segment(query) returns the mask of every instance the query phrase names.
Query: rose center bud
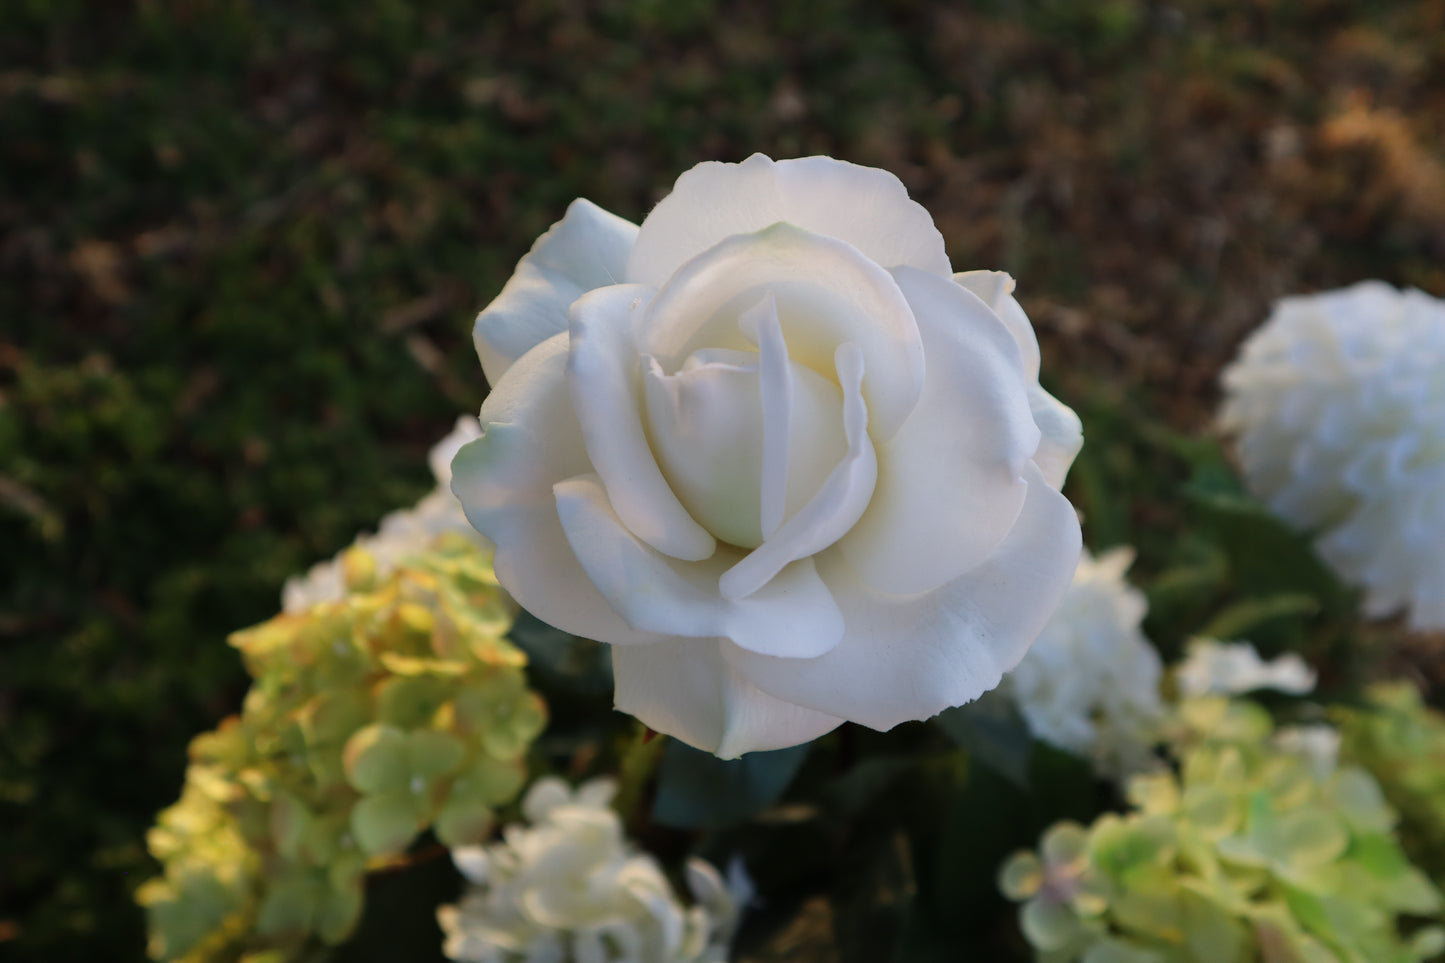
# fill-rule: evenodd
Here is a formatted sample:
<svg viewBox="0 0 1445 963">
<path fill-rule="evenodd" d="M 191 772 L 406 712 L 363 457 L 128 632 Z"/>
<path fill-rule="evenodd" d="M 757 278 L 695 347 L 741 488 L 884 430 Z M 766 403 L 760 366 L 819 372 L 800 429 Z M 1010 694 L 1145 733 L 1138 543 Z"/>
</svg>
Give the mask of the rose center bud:
<svg viewBox="0 0 1445 963">
<path fill-rule="evenodd" d="M 783 356 L 768 358 L 766 344 L 762 353 L 715 348 L 699 350 L 688 357 L 676 373 L 666 374 L 654 358 L 645 358 L 643 375 L 650 439 L 658 464 L 684 508 L 719 540 L 749 549 L 759 546 L 780 524 L 808 502 L 848 452 L 842 417 L 843 397 L 838 384 Z"/>
</svg>

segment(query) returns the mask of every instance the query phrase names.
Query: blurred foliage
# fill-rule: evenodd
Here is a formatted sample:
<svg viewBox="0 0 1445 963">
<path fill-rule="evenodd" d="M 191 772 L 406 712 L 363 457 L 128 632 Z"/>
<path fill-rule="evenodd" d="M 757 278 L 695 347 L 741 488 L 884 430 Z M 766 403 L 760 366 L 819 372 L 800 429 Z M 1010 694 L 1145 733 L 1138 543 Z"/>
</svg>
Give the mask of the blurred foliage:
<svg viewBox="0 0 1445 963">
<path fill-rule="evenodd" d="M 319 945 L 345 942 L 361 919 L 365 872 L 396 861 L 427 827 L 446 847 L 484 842 L 493 827 L 493 808 L 512 801 L 526 781 L 525 751 L 545 723 L 545 705 L 526 687 L 524 656 L 504 639 L 513 615 L 510 600 L 499 590 L 488 561 L 467 539 L 447 535 L 435 551 L 378 581 L 374 560 L 359 548 L 343 555 L 347 596 L 294 614 L 287 613 L 231 636 L 254 680 L 241 713 L 193 740 L 182 800 L 162 813 L 148 837 L 150 852 L 164 865 L 164 875 L 141 885 L 136 896 L 149 913 L 152 958 L 181 963 L 276 963 L 314 958 Z"/>
<path fill-rule="evenodd" d="M 1439 920 L 1441 894 L 1422 872 L 1409 863 L 1393 832 L 1397 817 L 1367 771 L 1273 745 L 1270 714 L 1252 702 L 1206 697 L 1182 702 L 1170 748 L 1179 770 L 1135 777 L 1129 785 L 1130 812 L 1105 815 L 1088 827 L 1060 822 L 1044 834 L 1039 851 L 1015 854 L 1000 870 L 999 885 L 1010 898 L 1021 901 L 1020 928 L 1041 963 L 1246 963 L 1258 960 L 1306 963 L 1411 963 L 1436 957 L 1445 947 L 1445 929 L 1432 926 L 1401 935 L 1398 917 Z"/>
<path fill-rule="evenodd" d="M 18 960 L 140 959 L 144 924 L 129 895 L 153 870 L 140 841 L 155 812 L 180 793 L 188 738 L 239 708 L 247 677 L 223 637 L 274 614 L 280 583 L 427 489 L 425 447 L 485 395 L 466 327 L 532 241 L 579 194 L 635 220 L 695 161 L 823 152 L 895 171 L 936 217 L 957 266 L 1009 269 L 1042 336 L 1049 386 L 1081 410 L 1090 442 L 1070 484 L 1093 547 L 1134 543 L 1166 652 L 1212 615 L 1203 591 L 1232 591 L 1224 549 L 1193 536 L 1177 487 L 1195 471 L 1174 442 L 1206 424 L 1218 367 L 1275 296 L 1375 276 L 1445 295 L 1445 169 L 1438 118 L 1445 116 L 1445 3 L 1300 0 L 1069 3 L 1050 0 L 729 3 L 701 0 L 525 0 L 516 4 L 209 0 L 20 0 L 0 5 L 0 534 L 0 947 Z M 587 745 L 607 747 L 605 665 L 569 642 L 519 628 L 518 641 L 592 672 L 539 752 L 585 770 Z M 1346 634 L 1327 607 L 1306 616 L 1285 586 L 1261 611 L 1337 660 Z M 892 841 L 858 858 L 886 875 L 901 907 L 919 868 Z M 806 760 L 800 780 L 838 760 L 831 742 Z M 828 911 L 806 902 L 805 929 L 828 931 Z M 847 838 L 820 825 L 799 843 Z"/>
<path fill-rule="evenodd" d="M 1401 814 L 1401 836 L 1412 858 L 1430 872 L 1432 878 L 1445 884 L 1445 716 L 1424 704 L 1417 689 L 1408 681 L 1371 686 L 1361 704 L 1337 707 L 1334 712 L 1343 736 L 1341 749 L 1343 757 L 1369 770 L 1382 786 L 1388 798 Z"/>
</svg>

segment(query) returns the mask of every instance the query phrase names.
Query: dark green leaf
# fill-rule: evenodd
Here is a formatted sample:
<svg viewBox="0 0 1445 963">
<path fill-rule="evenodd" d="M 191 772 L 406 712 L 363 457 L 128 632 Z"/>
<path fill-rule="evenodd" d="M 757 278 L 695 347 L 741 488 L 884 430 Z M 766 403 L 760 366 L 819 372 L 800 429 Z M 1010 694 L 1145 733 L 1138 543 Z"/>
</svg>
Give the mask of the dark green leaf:
<svg viewBox="0 0 1445 963">
<path fill-rule="evenodd" d="M 749 753 L 736 760 L 724 760 L 670 739 L 659 768 L 658 789 L 653 811 L 653 819 L 661 824 L 679 828 L 714 828 L 738 822 L 755 814 L 778 800 L 801 765 L 809 749 L 808 744 L 775 751 Z"/>
</svg>

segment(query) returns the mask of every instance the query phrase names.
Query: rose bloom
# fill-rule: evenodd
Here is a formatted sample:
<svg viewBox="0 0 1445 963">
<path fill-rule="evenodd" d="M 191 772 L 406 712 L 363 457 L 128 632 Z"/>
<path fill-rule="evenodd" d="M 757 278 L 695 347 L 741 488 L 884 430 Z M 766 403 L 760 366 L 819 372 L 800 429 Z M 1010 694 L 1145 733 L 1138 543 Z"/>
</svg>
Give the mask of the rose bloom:
<svg viewBox="0 0 1445 963">
<path fill-rule="evenodd" d="M 726 758 L 806 742 L 850 719 L 881 731 L 977 698 L 1020 660 L 1069 586 L 1082 544 L 1077 516 L 1057 490 L 1082 441 L 1077 417 L 1038 386 L 1039 348 L 1006 274 L 982 271 L 954 274 L 933 221 L 892 174 L 823 157 L 779 161 L 757 154 L 740 164 L 704 163 L 685 173 L 639 228 L 581 199 L 537 243 L 475 326 L 475 342 L 492 391 L 479 415 L 485 433 L 454 461 L 453 487 L 473 525 L 495 544 L 497 577 L 524 608 L 560 629 L 613 644 L 617 706 L 659 731 Z"/>
</svg>

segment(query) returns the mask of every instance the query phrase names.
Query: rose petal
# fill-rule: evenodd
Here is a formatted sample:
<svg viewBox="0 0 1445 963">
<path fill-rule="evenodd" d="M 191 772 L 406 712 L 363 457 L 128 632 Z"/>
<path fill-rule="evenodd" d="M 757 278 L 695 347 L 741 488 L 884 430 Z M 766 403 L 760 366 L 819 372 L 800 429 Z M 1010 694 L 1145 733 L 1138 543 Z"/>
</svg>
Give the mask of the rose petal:
<svg viewBox="0 0 1445 963">
<path fill-rule="evenodd" d="M 1040 468 L 1048 484 L 1056 489 L 1061 489 L 1068 473 L 1083 444 L 1082 424 L 1076 413 L 1039 386 L 1031 385 L 1029 389 L 1030 408 L 1035 422 L 1043 434 L 1033 460 Z"/>
<path fill-rule="evenodd" d="M 1075 413 L 1038 385 L 1040 366 L 1040 350 L 1035 332 L 1022 308 L 1013 296 L 1016 281 L 1005 272 L 979 270 L 955 274 L 954 280 L 983 300 L 1005 324 L 1019 346 L 1026 376 L 1030 380 L 1029 400 L 1034 419 L 1043 434 L 1034 459 L 1053 488 L 1061 488 L 1069 469 L 1083 444 L 1082 425 Z"/>
<path fill-rule="evenodd" d="M 1070 502 L 1046 484 L 1035 465 L 1025 466 L 1028 494 L 1013 530 L 987 562 L 932 593 L 905 598 L 880 594 L 861 580 L 838 550 L 817 556 L 818 569 L 843 611 L 847 633 L 831 652 L 812 660 L 789 660 L 761 655 L 724 643 L 724 657 L 747 680 L 780 699 L 885 730 L 905 721 L 922 719 L 971 700 L 997 685 L 1003 673 L 1016 665 L 1043 628 L 1070 584 L 1080 554 L 1081 537 L 1078 519 Z"/>
<path fill-rule="evenodd" d="M 847 242 L 872 261 L 886 268 L 905 264 L 945 276 L 951 272 L 942 237 L 925 208 L 910 199 L 903 184 L 891 173 L 821 156 L 777 161 L 756 153 L 738 165 L 706 161 L 680 176 L 672 190 L 645 219 L 627 266 L 627 279 L 659 287 L 685 262 L 732 235 L 755 232 L 779 221 Z"/>
<path fill-rule="evenodd" d="M 697 562 L 680 562 L 654 550 L 626 528 L 611 507 L 601 480 L 596 475 L 584 474 L 555 485 L 558 514 L 570 545 L 590 580 L 623 618 L 642 631 L 688 637 L 726 637 L 745 649 L 789 659 L 810 659 L 835 647 L 845 628 L 837 604 L 807 558 L 787 567 L 763 590 L 739 601 L 724 600 L 717 591 L 718 577 L 740 554 L 734 549 L 721 546 L 713 558 Z"/>
<path fill-rule="evenodd" d="M 891 437 L 916 403 L 924 378 L 924 358 L 915 319 L 894 278 L 847 244 L 781 222 L 756 233 L 729 238 L 686 264 L 656 293 L 638 330 L 641 349 L 655 357 L 666 371 L 676 370 L 691 353 L 704 348 L 751 349 L 738 321 L 766 295 L 772 293 L 791 360 L 825 375 L 832 373 L 836 348 L 847 341 L 857 343 L 870 368 L 862 389 L 875 442 Z"/>
<path fill-rule="evenodd" d="M 462 448 L 453 462 L 452 491 L 461 502 L 470 523 L 496 544 L 494 567 L 499 581 L 525 610 L 563 631 L 615 644 L 657 640 L 654 636 L 634 629 L 618 616 L 585 575 L 568 545 L 557 514 L 552 485 L 563 479 L 591 469 L 571 402 L 566 378 L 567 336 L 562 333 L 538 346 L 510 368 L 493 388 L 481 410 L 484 436 Z"/>
<path fill-rule="evenodd" d="M 652 291 L 637 285 L 617 285 L 589 292 L 572 304 L 568 372 L 574 406 L 591 464 L 604 483 L 612 508 L 634 534 L 658 551 L 687 561 L 711 557 L 717 545 L 714 537 L 693 518 L 677 498 L 659 468 L 647 440 L 641 417 L 640 356 L 633 337 L 633 322 L 646 310 Z"/>
<path fill-rule="evenodd" d="M 929 591 L 953 580 L 988 559 L 1011 530 L 1025 501 L 1024 466 L 1039 445 L 1040 433 L 1030 412 L 1019 353 L 1010 333 L 995 314 L 962 286 L 906 267 L 897 271 L 898 282 L 914 308 L 929 365 L 921 399 L 899 432 L 879 449 L 878 483 L 866 512 L 838 544 L 863 582 L 879 591 L 903 595 Z"/>
<path fill-rule="evenodd" d="M 788 353 L 773 295 L 769 292 L 759 303 L 740 316 L 740 328 L 758 346 L 759 392 L 764 435 L 760 484 L 760 529 L 764 538 L 772 535 L 782 523 L 786 513 L 789 475 L 789 452 L 792 429 L 793 386 Z"/>
<path fill-rule="evenodd" d="M 634 716 L 653 729 L 726 759 L 735 758 L 746 752 L 777 749 L 808 742 L 836 728 L 845 720 L 778 700 L 742 679 L 723 659 L 716 640 L 700 639 L 664 642 L 643 647 L 615 647 L 612 653 L 616 684 L 615 707 Z"/>
<path fill-rule="evenodd" d="M 863 355 L 856 345 L 848 342 L 837 349 L 837 373 L 844 392 L 844 430 L 849 449 L 810 501 L 721 577 L 718 588 L 725 599 L 742 600 L 758 592 L 788 565 L 822 551 L 850 530 L 867 507 L 877 476 L 877 460 L 867 432 L 868 413 L 860 392 L 864 371 Z"/>
<path fill-rule="evenodd" d="M 988 306 L 1006 326 L 1019 348 L 1026 377 L 1036 383 L 1039 377 L 1041 357 L 1036 334 L 1024 311 L 1013 295 L 1016 285 L 1015 279 L 1004 271 L 976 270 L 953 274 L 954 281 L 974 294 Z"/>
<path fill-rule="evenodd" d="M 568 329 L 567 307 L 584 292 L 620 282 L 624 278 L 626 262 L 639 228 L 582 198 L 570 204 L 563 219 L 539 237 L 496 298 L 479 314 L 474 327 L 474 343 L 489 385 L 495 386 L 507 368 L 531 348 Z"/>
</svg>

